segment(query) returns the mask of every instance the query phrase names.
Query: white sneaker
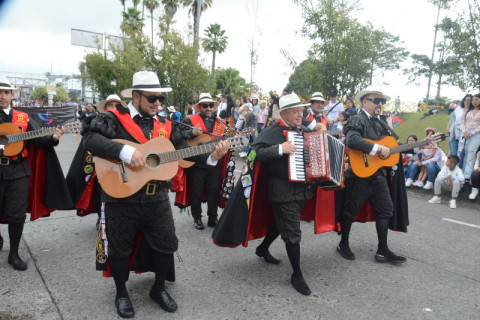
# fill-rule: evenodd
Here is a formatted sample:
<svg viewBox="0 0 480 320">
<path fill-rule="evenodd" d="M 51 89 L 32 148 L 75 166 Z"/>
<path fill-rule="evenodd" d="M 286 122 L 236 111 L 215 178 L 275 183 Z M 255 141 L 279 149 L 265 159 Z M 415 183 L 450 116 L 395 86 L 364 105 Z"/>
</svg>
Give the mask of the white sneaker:
<svg viewBox="0 0 480 320">
<path fill-rule="evenodd" d="M 477 188 L 472 188 L 472 190 L 469 196 L 469 199 L 474 200 L 477 196 L 479 192 L 479 189 Z"/>
<path fill-rule="evenodd" d="M 242 159 L 243 158 L 247 156 L 247 153 L 245 152 L 240 152 L 239 155 Z"/>
<path fill-rule="evenodd" d="M 417 181 L 412 184 L 415 186 L 420 187 L 424 187 L 424 183 L 421 181 Z"/>
<path fill-rule="evenodd" d="M 406 188 L 407 187 L 410 187 L 412 185 L 413 181 L 411 178 L 408 178 L 405 183 Z"/>
<path fill-rule="evenodd" d="M 452 209 L 456 209 L 456 200 L 452 199 L 451 201 L 450 199 L 449 205 L 450 203 L 450 208 Z"/>
<path fill-rule="evenodd" d="M 441 198 L 435 195 L 433 198 L 428 201 L 428 203 L 434 204 L 438 204 L 441 203 Z"/>
<path fill-rule="evenodd" d="M 423 189 L 427 190 L 431 190 L 433 187 L 433 183 L 429 181 L 427 181 L 427 182 L 423 188 Z"/>
</svg>

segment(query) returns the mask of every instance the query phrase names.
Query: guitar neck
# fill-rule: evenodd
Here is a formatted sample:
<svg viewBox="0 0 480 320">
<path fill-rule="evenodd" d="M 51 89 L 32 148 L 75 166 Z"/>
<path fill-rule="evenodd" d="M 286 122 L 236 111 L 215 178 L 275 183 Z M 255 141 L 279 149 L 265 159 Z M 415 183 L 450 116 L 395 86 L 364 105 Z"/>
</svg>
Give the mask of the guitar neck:
<svg viewBox="0 0 480 320">
<path fill-rule="evenodd" d="M 7 135 L 8 143 L 18 142 L 21 141 L 28 140 L 40 137 L 51 135 L 55 133 L 55 127 L 49 128 L 50 127 L 46 127 L 38 130 L 20 133 L 14 134 Z"/>
<path fill-rule="evenodd" d="M 208 143 L 197 146 L 168 152 L 166 152 L 161 154 L 160 163 L 161 164 L 172 162 L 183 159 L 195 156 L 212 152 L 216 148 L 216 143 Z"/>
<path fill-rule="evenodd" d="M 424 140 L 412 143 L 406 144 L 401 145 L 390 149 L 390 152 L 391 154 L 404 152 L 411 149 L 424 146 L 429 144 L 434 140 L 430 139 L 425 139 L 427 140 Z"/>
</svg>

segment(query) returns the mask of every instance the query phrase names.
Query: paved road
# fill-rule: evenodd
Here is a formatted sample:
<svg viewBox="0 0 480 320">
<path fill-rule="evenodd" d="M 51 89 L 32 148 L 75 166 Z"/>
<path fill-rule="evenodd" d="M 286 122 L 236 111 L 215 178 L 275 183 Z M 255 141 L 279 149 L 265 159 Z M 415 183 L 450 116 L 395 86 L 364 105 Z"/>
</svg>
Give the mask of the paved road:
<svg viewBox="0 0 480 320">
<path fill-rule="evenodd" d="M 314 235 L 312 223 L 302 223 L 302 267 L 313 294 L 307 298 L 299 294 L 288 283 L 291 270 L 283 244 L 277 240 L 272 247 L 272 254 L 283 260 L 280 265 L 268 265 L 254 255 L 254 250 L 259 241 L 253 241 L 248 248 L 220 248 L 212 244 L 210 227 L 202 231 L 194 230 L 191 217 L 174 209 L 174 216 L 180 245 L 179 254 L 181 261 L 176 258 L 176 282 L 168 285 L 168 290 L 180 306 L 175 314 L 167 314 L 147 296 L 153 280 L 153 274 L 132 275 L 127 285 L 136 313 L 136 319 L 340 319 L 477 319 L 480 312 L 480 216 L 479 206 L 460 203 L 457 210 L 450 210 L 447 204 L 429 205 L 425 197 L 410 193 L 409 197 L 411 225 L 407 234 L 391 232 L 389 242 L 391 249 L 407 257 L 409 262 L 399 267 L 375 263 L 374 257 L 377 241 L 373 223 L 353 225 L 350 245 L 357 258 L 354 262 L 345 260 L 334 251 L 340 237 L 334 233 Z M 20 254 L 30 266 L 26 272 L 16 272 L 6 263 L 8 252 L 8 240 L 0 256 L 0 319 L 118 319 L 113 301 L 115 293 L 113 280 L 101 277 L 94 267 L 96 233 L 95 228 L 96 217 L 92 215 L 83 218 L 77 217 L 73 211 L 57 211 L 48 218 L 26 223 Z M 66 172 L 74 152 L 77 141 L 75 136 L 64 136 L 57 151 Z M 7 237 L 7 227 L 1 224 L 0 231 Z"/>
</svg>

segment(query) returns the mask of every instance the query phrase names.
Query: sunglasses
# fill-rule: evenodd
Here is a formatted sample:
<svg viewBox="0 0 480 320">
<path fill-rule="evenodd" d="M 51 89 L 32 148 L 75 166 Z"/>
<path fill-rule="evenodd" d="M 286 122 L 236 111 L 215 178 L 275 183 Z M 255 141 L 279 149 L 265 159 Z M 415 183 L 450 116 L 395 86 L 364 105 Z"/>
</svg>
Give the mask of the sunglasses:
<svg viewBox="0 0 480 320">
<path fill-rule="evenodd" d="M 201 104 L 200 106 L 205 109 L 208 108 L 214 108 L 214 104 L 212 103 L 210 104 Z"/>
<path fill-rule="evenodd" d="M 158 100 L 161 104 L 165 99 L 165 96 L 159 95 L 148 95 L 148 96 L 144 94 L 140 91 L 137 91 L 139 94 L 140 95 L 146 98 L 149 103 L 154 103 Z"/>
<path fill-rule="evenodd" d="M 373 98 L 375 99 L 366 98 L 366 100 L 368 100 L 372 102 L 376 105 L 379 105 L 381 103 L 383 105 L 387 104 L 386 103 L 386 99 L 382 98 Z"/>
</svg>

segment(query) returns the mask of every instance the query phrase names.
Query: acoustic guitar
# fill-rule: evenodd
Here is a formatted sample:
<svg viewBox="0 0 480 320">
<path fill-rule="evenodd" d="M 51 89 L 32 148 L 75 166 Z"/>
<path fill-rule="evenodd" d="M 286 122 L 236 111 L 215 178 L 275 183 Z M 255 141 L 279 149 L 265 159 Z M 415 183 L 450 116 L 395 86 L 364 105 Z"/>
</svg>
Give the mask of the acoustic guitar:
<svg viewBox="0 0 480 320">
<path fill-rule="evenodd" d="M 214 139 L 211 135 L 207 134 L 201 134 L 192 139 L 190 139 L 186 142 L 191 146 L 197 146 L 202 144 L 211 143 L 216 143 L 219 141 L 227 139 L 233 137 L 239 133 L 235 133 L 231 134 L 228 134 L 223 136 L 219 138 Z M 185 169 L 189 168 L 195 164 L 195 162 L 186 160 L 179 160 L 179 166 Z M 244 128 L 244 129 L 240 131 L 240 134 L 244 136 L 249 136 L 255 133 L 256 128 Z"/>
<path fill-rule="evenodd" d="M 0 126 L 0 149 L 4 148 L 3 149 L 3 156 L 15 156 L 21 153 L 25 146 L 23 141 L 27 140 L 50 135 L 54 134 L 56 127 L 45 127 L 38 130 L 23 132 L 19 127 L 12 123 L 2 123 Z M 73 122 L 60 127 L 67 133 L 79 133 L 82 128 L 82 123 Z"/>
<path fill-rule="evenodd" d="M 397 164 L 399 160 L 400 153 L 418 147 L 424 146 L 434 142 L 439 142 L 445 140 L 445 135 L 440 133 L 434 135 L 431 139 L 426 139 L 412 143 L 404 144 L 399 146 L 394 137 L 390 136 L 385 137 L 377 141 L 366 139 L 365 140 L 390 148 L 391 155 L 384 159 L 377 155 L 371 155 L 355 149 L 349 149 L 349 157 L 350 165 L 353 171 L 358 177 L 365 178 L 373 175 L 376 171 L 382 167 L 391 167 Z"/>
<path fill-rule="evenodd" d="M 119 160 L 110 158 L 94 157 L 95 167 L 98 180 L 103 190 L 112 197 L 117 198 L 124 198 L 132 195 L 142 188 L 145 184 L 151 180 L 166 181 L 171 179 L 177 174 L 178 168 L 178 160 L 202 154 L 213 152 L 217 143 L 210 143 L 188 148 L 176 150 L 173 145 L 168 139 L 162 138 L 155 138 L 143 144 L 139 144 L 129 141 L 121 139 L 112 139 L 115 141 L 132 146 L 142 152 L 146 158 L 146 166 L 135 168 Z M 242 136 L 235 136 L 224 140 L 230 142 L 230 148 L 235 148 L 245 145 L 248 140 Z"/>
</svg>

